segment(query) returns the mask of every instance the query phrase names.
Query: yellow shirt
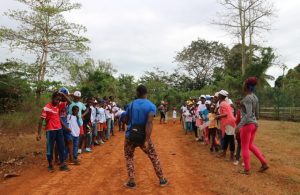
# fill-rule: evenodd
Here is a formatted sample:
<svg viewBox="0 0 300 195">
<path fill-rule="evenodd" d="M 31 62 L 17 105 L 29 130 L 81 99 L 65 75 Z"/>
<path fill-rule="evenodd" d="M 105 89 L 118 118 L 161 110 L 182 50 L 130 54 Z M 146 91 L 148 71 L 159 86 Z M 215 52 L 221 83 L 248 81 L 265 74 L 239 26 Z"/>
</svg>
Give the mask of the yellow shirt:
<svg viewBox="0 0 300 195">
<path fill-rule="evenodd" d="M 215 119 L 215 117 L 216 115 L 212 113 L 209 113 L 208 117 L 209 121 L 209 128 L 217 128 L 217 123 Z"/>
</svg>

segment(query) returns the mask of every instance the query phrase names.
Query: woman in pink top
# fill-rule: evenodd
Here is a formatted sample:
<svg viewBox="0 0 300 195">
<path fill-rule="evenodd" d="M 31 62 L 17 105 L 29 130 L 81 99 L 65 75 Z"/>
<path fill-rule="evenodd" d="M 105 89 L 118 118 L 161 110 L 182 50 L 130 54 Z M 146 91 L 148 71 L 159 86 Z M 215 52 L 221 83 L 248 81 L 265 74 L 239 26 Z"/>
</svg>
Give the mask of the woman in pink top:
<svg viewBox="0 0 300 195">
<path fill-rule="evenodd" d="M 233 115 L 232 108 L 228 102 L 227 103 L 226 99 L 228 96 L 228 92 L 224 90 L 219 91 L 220 107 L 220 115 L 216 116 L 216 119 L 220 120 L 221 123 L 222 137 L 224 140 L 223 148 L 223 152 L 217 157 L 222 158 L 226 158 L 226 152 L 229 144 L 230 148 L 230 158 L 232 162 L 234 159 L 235 142 L 234 140 L 235 126 L 236 128 L 235 118 Z"/>
</svg>

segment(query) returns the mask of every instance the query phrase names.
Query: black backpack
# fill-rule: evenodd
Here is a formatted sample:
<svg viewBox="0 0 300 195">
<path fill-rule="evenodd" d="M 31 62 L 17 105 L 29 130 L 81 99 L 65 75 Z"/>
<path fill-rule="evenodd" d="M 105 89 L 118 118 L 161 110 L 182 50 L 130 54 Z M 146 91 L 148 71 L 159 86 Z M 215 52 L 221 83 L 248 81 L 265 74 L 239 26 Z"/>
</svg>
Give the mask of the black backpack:
<svg viewBox="0 0 300 195">
<path fill-rule="evenodd" d="M 146 130 L 146 125 L 144 124 L 133 124 L 133 107 L 134 101 L 133 101 L 130 108 L 130 115 L 129 115 L 131 123 L 131 126 L 129 138 L 130 142 L 137 146 L 141 146 L 144 145 L 146 137 L 146 133 L 145 128 Z"/>
</svg>

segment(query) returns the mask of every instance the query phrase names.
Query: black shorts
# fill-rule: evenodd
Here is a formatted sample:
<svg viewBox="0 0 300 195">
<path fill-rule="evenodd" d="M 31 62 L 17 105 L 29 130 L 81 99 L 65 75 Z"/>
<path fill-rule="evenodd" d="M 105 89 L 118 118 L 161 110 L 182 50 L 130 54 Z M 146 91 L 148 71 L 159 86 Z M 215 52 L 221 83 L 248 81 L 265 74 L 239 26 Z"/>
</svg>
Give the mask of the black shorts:
<svg viewBox="0 0 300 195">
<path fill-rule="evenodd" d="M 162 120 L 164 118 L 165 120 L 165 113 L 164 112 L 160 112 L 161 118 Z"/>
</svg>

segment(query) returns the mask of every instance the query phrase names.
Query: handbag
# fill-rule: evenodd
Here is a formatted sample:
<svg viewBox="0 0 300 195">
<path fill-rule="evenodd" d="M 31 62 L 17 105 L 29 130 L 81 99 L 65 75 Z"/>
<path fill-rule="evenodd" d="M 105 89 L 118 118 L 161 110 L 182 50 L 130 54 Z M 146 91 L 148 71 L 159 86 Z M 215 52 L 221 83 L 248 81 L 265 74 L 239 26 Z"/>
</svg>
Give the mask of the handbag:
<svg viewBox="0 0 300 195">
<path fill-rule="evenodd" d="M 145 125 L 138 124 L 134 124 L 133 121 L 133 108 L 134 100 L 131 105 L 131 111 L 130 116 L 131 124 L 131 128 L 130 132 L 129 137 L 130 142 L 137 146 L 141 146 L 144 145 L 146 136 Z"/>
</svg>

